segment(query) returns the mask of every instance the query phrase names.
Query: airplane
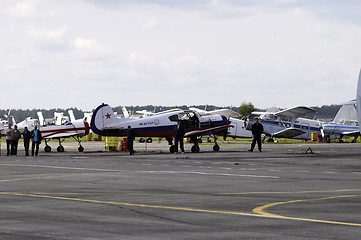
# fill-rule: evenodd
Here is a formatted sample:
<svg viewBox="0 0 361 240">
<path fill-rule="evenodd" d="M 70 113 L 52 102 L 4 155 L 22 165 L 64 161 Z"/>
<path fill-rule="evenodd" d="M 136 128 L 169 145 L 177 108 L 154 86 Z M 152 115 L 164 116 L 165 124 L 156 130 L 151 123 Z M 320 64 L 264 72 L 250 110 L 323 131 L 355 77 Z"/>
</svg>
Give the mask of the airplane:
<svg viewBox="0 0 361 240">
<path fill-rule="evenodd" d="M 311 132 L 316 132 L 320 133 L 320 129 L 321 123 L 317 120 L 302 118 L 305 116 L 316 113 L 316 110 L 305 106 L 296 106 L 284 110 L 280 110 L 274 107 L 269 109 L 265 112 L 252 112 L 252 116 L 247 119 L 246 128 L 247 130 L 251 130 L 252 126 L 255 121 L 255 117 L 258 116 L 260 121 L 264 128 L 264 134 L 269 137 L 268 141 L 272 142 L 274 138 L 290 138 L 306 140 L 311 140 Z"/>
<path fill-rule="evenodd" d="M 198 136 L 207 135 L 212 135 L 216 139 L 216 135 L 222 135 L 227 134 L 227 129 L 231 126 L 226 117 L 221 115 L 201 116 L 196 112 L 188 110 L 181 110 L 163 113 L 145 118 L 133 119 L 119 119 L 115 116 L 111 107 L 107 104 L 101 104 L 94 110 L 91 123 L 91 128 L 94 133 L 104 136 L 127 136 L 127 127 L 130 125 L 138 137 L 165 137 L 170 146 L 169 152 L 174 153 L 176 150 L 173 144 L 174 133 L 178 120 L 182 121 L 186 129 L 185 137 L 189 137 L 194 144 L 191 149 L 192 152 L 196 153 L 200 151 L 197 139 Z M 213 148 L 214 151 L 219 151 L 220 147 L 215 140 L 215 144 Z"/>
<path fill-rule="evenodd" d="M 43 117 L 42 113 L 38 112 L 39 121 L 39 125 L 40 125 L 39 129 L 45 142 L 44 152 L 50 152 L 52 147 L 48 145 L 48 142 L 53 139 L 59 140 L 59 145 L 57 148 L 57 152 L 64 152 L 64 148 L 61 143 L 67 138 L 71 137 L 78 141 L 79 144 L 78 151 L 82 153 L 84 149 L 79 138 L 88 134 L 90 129 L 89 123 L 81 119 L 68 122 L 61 124 L 65 120 L 69 118 L 62 115 L 64 114 L 55 114 L 55 121 L 46 121 Z M 71 118 L 75 116 L 70 114 Z"/>
<path fill-rule="evenodd" d="M 360 133 L 357 120 L 356 100 L 351 100 L 351 101 L 344 103 L 336 115 L 332 122 L 321 122 L 321 133 L 323 137 L 325 142 L 330 143 L 331 139 L 335 139 L 338 138 L 340 143 L 344 142 L 342 141 L 343 137 L 348 136 L 355 138 L 351 142 L 355 143 Z"/>
</svg>

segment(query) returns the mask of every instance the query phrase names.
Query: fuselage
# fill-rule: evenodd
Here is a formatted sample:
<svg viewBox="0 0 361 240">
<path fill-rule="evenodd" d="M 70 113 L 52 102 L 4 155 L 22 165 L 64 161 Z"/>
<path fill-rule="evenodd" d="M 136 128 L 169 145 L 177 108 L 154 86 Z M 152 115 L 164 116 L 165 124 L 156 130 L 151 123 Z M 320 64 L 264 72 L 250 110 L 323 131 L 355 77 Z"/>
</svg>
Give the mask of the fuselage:
<svg viewBox="0 0 361 240">
<path fill-rule="evenodd" d="M 228 124 L 227 118 L 221 115 L 201 116 L 197 113 L 192 111 L 183 111 L 183 110 L 160 114 L 144 118 L 124 119 L 116 118 L 110 106 L 106 104 L 101 105 L 94 111 L 91 123 L 91 127 L 94 133 L 104 136 L 126 136 L 128 127 L 129 125 L 138 137 L 160 137 L 173 138 L 175 130 L 177 125 L 177 121 L 180 120 L 185 128 L 187 133 L 194 130 L 201 130 Z"/>
</svg>

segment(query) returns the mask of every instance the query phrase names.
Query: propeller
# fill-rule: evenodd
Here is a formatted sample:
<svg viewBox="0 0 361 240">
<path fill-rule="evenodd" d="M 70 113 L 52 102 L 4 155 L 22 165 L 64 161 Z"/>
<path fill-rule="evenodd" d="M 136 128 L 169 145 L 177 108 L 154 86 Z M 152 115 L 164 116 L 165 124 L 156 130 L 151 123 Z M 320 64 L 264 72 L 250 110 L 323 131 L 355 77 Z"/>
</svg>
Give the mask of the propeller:
<svg viewBox="0 0 361 240">
<path fill-rule="evenodd" d="M 324 139 L 325 136 L 324 129 L 321 121 L 318 119 L 319 127 L 321 134 L 321 135 Z"/>
</svg>

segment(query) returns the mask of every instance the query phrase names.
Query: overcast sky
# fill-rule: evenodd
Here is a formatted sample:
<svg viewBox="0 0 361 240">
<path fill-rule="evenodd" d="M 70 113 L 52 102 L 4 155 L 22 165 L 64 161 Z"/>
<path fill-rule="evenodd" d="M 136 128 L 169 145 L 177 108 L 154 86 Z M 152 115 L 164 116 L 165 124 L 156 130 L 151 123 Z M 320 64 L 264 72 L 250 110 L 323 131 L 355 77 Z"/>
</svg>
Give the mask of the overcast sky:
<svg viewBox="0 0 361 240">
<path fill-rule="evenodd" d="M 22 1 L 4 0 L 0 12 L 0 47 L 1 109 L 14 108 L 60 108 L 75 107 L 85 110 L 93 109 L 103 102 L 112 106 L 127 105 L 187 105 L 210 104 L 220 106 L 239 106 L 243 101 L 251 102 L 258 108 L 273 107 L 290 107 L 296 105 L 317 106 L 340 103 L 355 98 L 358 75 L 361 67 L 361 1 L 355 0 L 257 0 L 201 1 L 181 0 L 177 1 L 167 0 L 150 1 L 144 0 L 28 0 Z"/>
</svg>

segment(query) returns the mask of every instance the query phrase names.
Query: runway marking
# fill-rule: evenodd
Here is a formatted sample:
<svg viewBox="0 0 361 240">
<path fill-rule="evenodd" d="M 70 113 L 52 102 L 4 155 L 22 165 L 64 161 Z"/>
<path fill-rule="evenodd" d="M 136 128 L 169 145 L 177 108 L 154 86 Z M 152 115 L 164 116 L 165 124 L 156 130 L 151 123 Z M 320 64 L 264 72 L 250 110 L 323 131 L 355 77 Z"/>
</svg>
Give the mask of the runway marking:
<svg viewBox="0 0 361 240">
<path fill-rule="evenodd" d="M 303 191 L 285 192 L 275 192 L 277 191 L 271 192 L 249 192 L 231 193 L 217 193 L 217 195 L 240 195 L 259 194 L 294 194 L 313 193 L 331 193 L 344 192 L 348 192 L 361 191 L 361 189 L 342 189 L 340 190 L 329 190 L 311 191 Z"/>
<path fill-rule="evenodd" d="M 47 168 L 61 169 L 76 170 L 93 171 L 114 172 L 118 172 L 125 171 L 127 170 L 121 170 L 109 169 L 105 169 L 89 168 L 85 168 L 69 167 L 57 166 L 39 165 L 34 165 L 28 164 L 30 165 L 22 164 L 0 164 L 0 165 L 5 166 L 12 166 L 19 167 L 17 166 L 30 167 Z"/>
<path fill-rule="evenodd" d="M 107 201 L 92 200 L 88 199 L 74 198 L 54 196 L 34 194 L 29 194 L 14 192 L 0 192 L 1 195 L 20 196 L 42 198 L 52 199 L 73 201 L 93 203 L 104 204 L 121 205 L 125 206 L 138 207 L 153 208 L 175 210 L 193 212 L 212 213 L 245 216 L 268 218 L 283 219 L 290 220 L 305 221 L 319 223 L 323 223 L 341 225 L 354 226 L 361 227 L 361 224 L 344 222 L 322 220 L 302 218 L 288 217 L 269 213 L 264 209 L 277 205 L 290 203 L 297 202 L 302 202 L 316 200 L 321 200 L 337 198 L 346 197 L 352 197 L 361 196 L 361 195 L 349 195 L 332 197 L 315 199 L 296 200 L 292 201 L 284 202 L 273 203 L 269 204 L 253 209 L 253 213 L 234 212 L 230 211 L 211 210 L 190 208 L 153 205 L 140 204 L 126 203 Z M 78 174 L 72 174 L 57 176 L 42 176 L 31 178 L 21 178 L 4 180 L 0 180 L 0 181 L 4 182 L 9 181 L 16 181 L 36 179 L 41 179 L 61 177 L 80 175 Z M 295 193 L 322 192 L 333 192 L 356 191 L 360 191 L 361 189 L 347 189 L 345 190 L 315 191 L 301 191 Z M 265 193 L 270 193 L 274 194 L 276 192 L 263 192 Z M 253 192 L 254 193 L 263 193 L 261 192 Z M 91 174 L 89 173 L 83 173 L 86 174 Z M 291 193 L 289 192 L 283 192 L 286 193 Z M 252 193 L 251 191 L 248 194 Z"/>
<path fill-rule="evenodd" d="M 288 217 L 279 215 L 272 214 L 265 211 L 265 209 L 276 205 L 283 204 L 298 202 L 302 202 L 316 200 L 321 200 L 338 198 L 347 197 L 352 197 L 361 196 L 361 195 L 349 195 L 332 197 L 315 199 L 296 200 L 292 201 L 275 203 L 265 205 L 254 209 L 252 213 L 237 212 L 216 210 L 198 209 L 194 208 L 178 207 L 165 206 L 157 205 L 139 204 L 119 202 L 107 201 L 93 200 L 89 199 L 75 198 L 64 197 L 45 195 L 33 194 L 29 194 L 14 192 L 0 192 L 1 195 L 19 196 L 40 198 L 71 201 L 90 203 L 103 204 L 118 205 L 132 207 L 139 207 L 161 209 L 174 210 L 192 212 L 208 213 L 223 214 L 233 215 L 254 217 L 269 218 L 277 219 L 294 220 L 300 221 L 320 223 L 340 225 L 353 226 L 361 227 L 361 224 L 355 223 L 344 222 L 323 220 L 303 218 Z"/>
<path fill-rule="evenodd" d="M 195 171 L 193 172 L 171 171 L 139 171 L 125 170 L 107 169 L 87 168 L 65 167 L 59 166 L 37 165 L 15 164 L 0 164 L 0 165 L 7 166 L 12 166 L 19 167 L 17 166 L 32 167 L 44 168 L 65 169 L 74 170 L 93 171 L 112 172 L 133 173 L 160 173 L 181 174 L 193 174 L 204 175 L 225 176 L 247 177 L 258 178 L 269 178 L 276 179 L 280 178 L 276 176 L 254 175 L 240 174 L 218 173 L 198 172 Z M 191 167 L 192 166 L 184 165 L 185 166 Z"/>
<path fill-rule="evenodd" d="M 280 219 L 293 220 L 310 222 L 321 223 L 333 224 L 337 225 L 341 225 L 354 226 L 361 227 L 361 223 L 355 223 L 336 221 L 321 220 L 315 219 L 305 218 L 289 217 L 270 213 L 265 210 L 269 208 L 277 205 L 294 203 L 303 202 L 313 201 L 326 200 L 340 198 L 357 197 L 361 197 L 361 194 L 356 195 L 349 195 L 337 196 L 321 198 L 295 200 L 283 202 L 279 202 L 267 204 L 253 209 L 253 213 L 254 212 L 261 215 L 266 217 Z"/>
<path fill-rule="evenodd" d="M 229 211 L 210 210 L 193 208 L 177 207 L 163 206 L 157 205 L 137 204 L 107 201 L 93 200 L 89 199 L 73 198 L 66 197 L 52 196 L 47 195 L 29 194 L 14 192 L 0 192 L 1 195 L 19 196 L 32 197 L 41 198 L 52 199 L 61 200 L 74 201 L 91 203 L 104 204 L 119 205 L 133 207 L 139 207 L 152 208 L 163 209 L 176 210 L 192 212 L 213 213 L 223 214 L 238 215 L 243 216 L 264 217 L 264 216 L 258 214 L 252 213 L 233 212 Z"/>
</svg>

